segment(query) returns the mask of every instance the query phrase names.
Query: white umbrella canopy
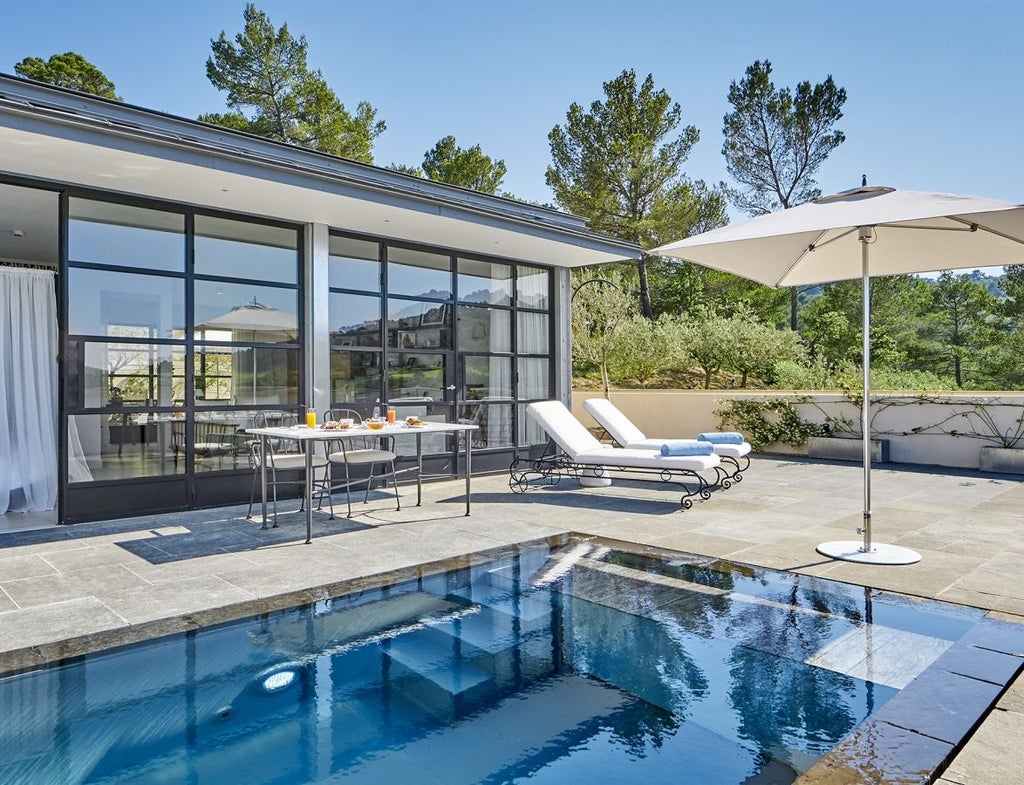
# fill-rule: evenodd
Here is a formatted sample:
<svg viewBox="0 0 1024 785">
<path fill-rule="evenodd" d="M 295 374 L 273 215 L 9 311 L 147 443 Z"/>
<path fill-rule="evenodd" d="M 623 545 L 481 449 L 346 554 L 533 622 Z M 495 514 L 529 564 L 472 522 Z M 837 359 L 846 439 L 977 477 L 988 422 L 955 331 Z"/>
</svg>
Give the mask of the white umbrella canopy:
<svg viewBox="0 0 1024 785">
<path fill-rule="evenodd" d="M 862 271 L 857 228 L 874 227 L 874 238 L 870 253 L 870 276 L 878 276 L 1020 263 L 1024 258 L 1024 205 L 970 196 L 901 191 L 890 188 L 866 186 L 815 201 L 727 226 L 652 249 L 650 254 L 684 259 L 773 286 L 798 286 L 861 278 Z"/>
<path fill-rule="evenodd" d="M 913 192 L 866 185 L 790 209 L 765 215 L 651 249 L 650 254 L 678 258 L 745 277 L 770 286 L 798 286 L 861 278 L 863 282 L 863 328 L 864 392 L 861 416 L 864 474 L 863 542 L 837 541 L 818 545 L 819 552 L 839 559 L 878 564 L 909 564 L 920 560 L 920 555 L 909 549 L 872 543 L 870 472 L 870 277 L 976 267 L 996 266 L 1024 262 L 1024 205 L 970 196 Z"/>
</svg>

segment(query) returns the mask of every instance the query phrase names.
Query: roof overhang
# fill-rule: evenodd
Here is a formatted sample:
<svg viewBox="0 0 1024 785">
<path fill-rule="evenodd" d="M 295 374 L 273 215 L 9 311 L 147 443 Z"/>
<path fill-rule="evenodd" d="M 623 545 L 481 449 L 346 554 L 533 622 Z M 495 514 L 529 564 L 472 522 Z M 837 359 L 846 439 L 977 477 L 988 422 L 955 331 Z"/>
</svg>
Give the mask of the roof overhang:
<svg viewBox="0 0 1024 785">
<path fill-rule="evenodd" d="M 576 216 L 381 169 L 209 125 L 0 74 L 0 177 L 45 181 L 301 223 L 321 223 L 342 230 L 529 262 L 574 267 L 640 257 L 639 246 L 592 232 Z"/>
</svg>

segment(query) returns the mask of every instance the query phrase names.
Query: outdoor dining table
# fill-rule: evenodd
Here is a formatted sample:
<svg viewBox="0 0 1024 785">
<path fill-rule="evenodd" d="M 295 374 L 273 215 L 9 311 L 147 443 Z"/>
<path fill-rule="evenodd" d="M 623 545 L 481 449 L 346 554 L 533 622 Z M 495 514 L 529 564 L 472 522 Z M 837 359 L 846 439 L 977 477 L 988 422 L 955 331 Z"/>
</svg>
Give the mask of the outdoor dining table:
<svg viewBox="0 0 1024 785">
<path fill-rule="evenodd" d="M 311 543 L 313 480 L 312 461 L 316 443 L 370 437 L 395 437 L 412 434 L 416 439 L 416 465 L 414 469 L 417 483 L 417 507 L 422 503 L 422 437 L 426 434 L 451 433 L 464 435 L 465 477 L 465 515 L 470 516 L 471 504 L 472 441 L 469 433 L 479 429 L 477 425 L 460 423 L 434 422 L 425 422 L 420 425 L 411 426 L 404 423 L 386 424 L 382 429 L 372 430 L 364 424 L 342 429 L 310 428 L 306 426 L 247 428 L 246 433 L 260 438 L 261 507 L 263 528 L 267 526 L 267 462 L 268 440 L 272 438 L 292 440 L 302 444 L 305 460 L 304 502 L 306 527 L 306 544 Z"/>
</svg>

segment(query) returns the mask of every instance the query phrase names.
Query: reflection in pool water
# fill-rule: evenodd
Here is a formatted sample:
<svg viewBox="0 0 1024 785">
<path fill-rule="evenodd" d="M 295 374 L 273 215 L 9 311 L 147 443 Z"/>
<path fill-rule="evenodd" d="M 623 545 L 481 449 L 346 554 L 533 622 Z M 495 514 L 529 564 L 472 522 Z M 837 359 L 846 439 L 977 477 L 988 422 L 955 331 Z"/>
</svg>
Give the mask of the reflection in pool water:
<svg viewBox="0 0 1024 785">
<path fill-rule="evenodd" d="M 0 680 L 1 781 L 7 783 L 323 783 L 336 781 L 450 783 L 551 782 L 789 783 L 804 771 L 981 623 L 981 613 L 924 603 L 813 578 L 670 554 L 619 550 L 598 542 L 571 542 L 558 548 L 530 547 L 498 560 L 132 647 Z"/>
</svg>

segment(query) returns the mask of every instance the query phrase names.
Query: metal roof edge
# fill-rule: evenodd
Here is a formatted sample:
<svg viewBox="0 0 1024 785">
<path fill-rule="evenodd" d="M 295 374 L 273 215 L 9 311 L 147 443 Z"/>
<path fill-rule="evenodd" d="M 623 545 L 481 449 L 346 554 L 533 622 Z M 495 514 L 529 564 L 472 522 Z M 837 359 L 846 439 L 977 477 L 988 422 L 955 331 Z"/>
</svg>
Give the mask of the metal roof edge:
<svg viewBox="0 0 1024 785">
<path fill-rule="evenodd" d="M 269 174 L 283 166 L 317 178 L 327 178 L 353 187 L 385 192 L 465 210 L 540 229 L 639 255 L 640 245 L 589 230 L 581 217 L 548 208 L 433 181 L 296 146 L 134 105 L 6 74 L 0 73 L 0 111 L 26 112 L 49 120 L 85 124 L 109 133 L 128 135 L 153 142 L 183 146 L 210 154 L 243 159 L 266 168 Z"/>
</svg>

